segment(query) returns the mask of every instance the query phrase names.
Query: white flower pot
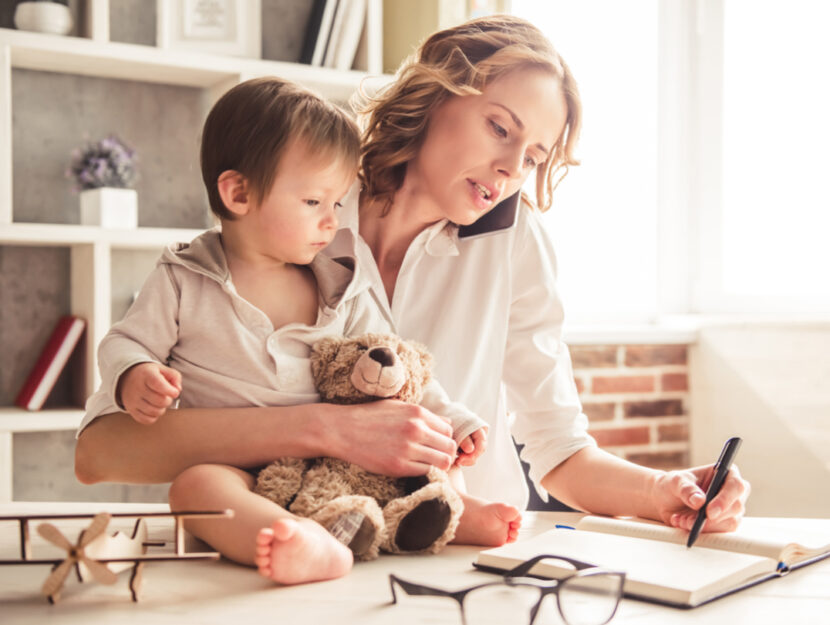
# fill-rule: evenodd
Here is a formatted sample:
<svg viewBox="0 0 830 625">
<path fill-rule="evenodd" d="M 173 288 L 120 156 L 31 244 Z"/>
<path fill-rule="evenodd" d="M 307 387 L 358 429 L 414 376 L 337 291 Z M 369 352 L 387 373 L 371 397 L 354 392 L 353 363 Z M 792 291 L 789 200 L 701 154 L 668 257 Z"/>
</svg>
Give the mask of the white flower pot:
<svg viewBox="0 0 830 625">
<path fill-rule="evenodd" d="M 81 225 L 89 225 L 115 229 L 128 229 L 137 227 L 138 219 L 138 211 L 137 192 L 133 189 L 128 189 L 104 187 L 93 189 L 84 190 L 80 192 Z"/>
<path fill-rule="evenodd" d="M 14 22 L 18 29 L 60 35 L 66 35 L 72 29 L 73 23 L 72 15 L 67 6 L 51 2 L 20 2 L 15 9 Z"/>
</svg>

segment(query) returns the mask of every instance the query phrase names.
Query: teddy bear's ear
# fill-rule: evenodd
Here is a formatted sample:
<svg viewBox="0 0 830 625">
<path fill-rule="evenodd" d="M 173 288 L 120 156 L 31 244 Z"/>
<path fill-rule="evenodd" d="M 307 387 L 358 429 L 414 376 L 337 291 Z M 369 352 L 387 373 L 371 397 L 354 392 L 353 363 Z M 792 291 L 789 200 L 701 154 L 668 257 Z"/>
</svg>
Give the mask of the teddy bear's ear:
<svg viewBox="0 0 830 625">
<path fill-rule="evenodd" d="M 331 337 L 326 337 L 317 341 L 312 347 L 312 352 L 310 358 L 313 377 L 317 380 L 321 371 L 327 364 L 335 359 L 339 350 L 345 339 L 333 336 Z"/>
</svg>

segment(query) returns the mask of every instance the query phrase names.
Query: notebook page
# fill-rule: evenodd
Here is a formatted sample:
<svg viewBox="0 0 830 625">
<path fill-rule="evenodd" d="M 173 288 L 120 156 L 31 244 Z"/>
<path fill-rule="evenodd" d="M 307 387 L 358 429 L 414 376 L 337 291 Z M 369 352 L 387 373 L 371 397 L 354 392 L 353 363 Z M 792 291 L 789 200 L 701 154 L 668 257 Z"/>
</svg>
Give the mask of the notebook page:
<svg viewBox="0 0 830 625">
<path fill-rule="evenodd" d="M 627 591 L 681 603 L 708 593 L 716 594 L 715 589 L 725 589 L 774 570 L 777 562 L 756 556 L 704 548 L 688 549 L 684 545 L 633 537 L 624 537 L 596 532 L 564 529 L 554 529 L 527 540 L 481 552 L 477 561 L 481 564 L 507 568 L 539 554 L 563 555 L 611 569 L 625 571 L 630 581 L 626 585 Z M 561 576 L 561 569 L 545 570 L 544 564 L 531 572 L 544 575 Z"/>
<path fill-rule="evenodd" d="M 783 530 L 779 527 L 766 527 L 756 522 L 746 522 L 734 533 L 704 533 L 699 536 L 694 546 L 752 554 L 792 563 L 809 555 L 815 555 L 828 551 L 830 546 L 825 543 L 825 536 L 816 532 L 793 531 Z M 656 523 L 601 517 L 589 516 L 583 518 L 577 525 L 578 529 L 657 540 L 685 545 L 688 535 L 686 531 Z M 803 540 L 808 546 L 791 543 L 793 537 Z M 776 535 L 785 536 L 787 540 L 769 538 Z"/>
</svg>

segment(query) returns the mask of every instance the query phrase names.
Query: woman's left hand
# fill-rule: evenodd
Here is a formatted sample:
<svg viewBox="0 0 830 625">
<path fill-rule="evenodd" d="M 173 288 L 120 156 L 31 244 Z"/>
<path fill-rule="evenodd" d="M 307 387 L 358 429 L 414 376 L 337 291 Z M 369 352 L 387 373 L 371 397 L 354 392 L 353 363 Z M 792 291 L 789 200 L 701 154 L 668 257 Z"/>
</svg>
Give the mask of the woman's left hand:
<svg viewBox="0 0 830 625">
<path fill-rule="evenodd" d="M 657 478 L 652 489 L 653 501 L 661 520 L 666 524 L 689 531 L 697 518 L 697 512 L 705 503 L 705 489 L 711 480 L 714 470 L 714 464 L 685 470 L 667 472 Z M 750 484 L 740 476 L 738 467 L 733 464 L 719 494 L 708 504 L 706 514 L 707 518 L 702 528 L 702 532 L 727 532 L 736 530 L 745 512 L 745 504 L 750 492 Z"/>
</svg>

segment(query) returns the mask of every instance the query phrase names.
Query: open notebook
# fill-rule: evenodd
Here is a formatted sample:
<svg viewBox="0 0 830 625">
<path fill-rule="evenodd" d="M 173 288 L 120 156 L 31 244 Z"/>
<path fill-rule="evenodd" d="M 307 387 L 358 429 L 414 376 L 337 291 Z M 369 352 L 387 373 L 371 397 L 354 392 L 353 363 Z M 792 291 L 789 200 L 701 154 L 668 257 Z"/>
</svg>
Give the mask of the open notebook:
<svg viewBox="0 0 830 625">
<path fill-rule="evenodd" d="M 560 528 L 551 530 L 529 539 L 480 552 L 473 565 L 484 570 L 505 571 L 538 554 L 562 555 L 628 573 L 624 590 L 627 596 L 680 607 L 693 607 L 830 555 L 830 519 L 819 530 L 795 531 L 778 541 L 778 530 L 755 523 L 734 533 L 701 534 L 691 549 L 686 548 L 687 531 L 647 522 L 588 516 L 578 523 L 575 529 Z M 534 575 L 556 578 L 569 575 L 573 571 L 551 561 L 540 563 L 530 572 Z"/>
</svg>

